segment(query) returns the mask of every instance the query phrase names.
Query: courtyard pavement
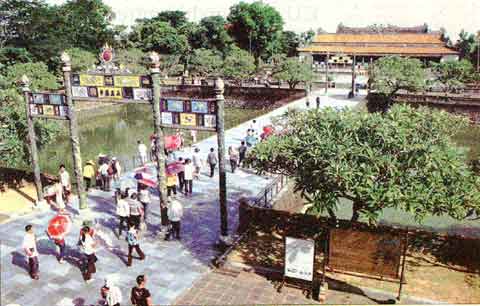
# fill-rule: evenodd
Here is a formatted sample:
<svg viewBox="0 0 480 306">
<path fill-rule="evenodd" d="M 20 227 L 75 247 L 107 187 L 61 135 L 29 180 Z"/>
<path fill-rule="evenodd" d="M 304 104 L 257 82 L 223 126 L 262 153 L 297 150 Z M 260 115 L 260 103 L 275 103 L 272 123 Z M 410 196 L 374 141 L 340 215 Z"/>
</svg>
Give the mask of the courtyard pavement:
<svg viewBox="0 0 480 306">
<path fill-rule="evenodd" d="M 144 261 L 134 260 L 132 268 L 126 266 L 127 244 L 124 237 L 117 238 L 113 230 L 117 227 L 113 194 L 96 190 L 91 191 L 88 195 L 89 210 L 78 211 L 76 199 L 69 208 L 74 224 L 71 233 L 66 237 L 67 249 L 66 263 L 60 265 L 55 258 L 55 247 L 44 234 L 48 222 L 56 213 L 49 209 L 22 216 L 0 225 L 0 254 L 1 262 L 0 285 L 0 305 L 17 304 L 23 306 L 77 306 L 100 305 L 100 290 L 106 277 L 113 278 L 122 291 L 124 304 L 129 304 L 130 290 L 135 284 L 135 277 L 140 274 L 147 274 L 148 281 L 147 286 L 152 294 L 154 305 L 171 304 L 185 291 L 193 286 L 194 282 L 205 276 L 210 269 L 208 265 L 217 254 L 215 244 L 219 236 L 220 220 L 218 198 L 218 174 L 213 178 L 206 176 L 207 170 L 205 167 L 200 180 L 193 183 L 193 196 L 186 198 L 182 195 L 177 196 L 184 206 L 184 217 L 182 221 L 182 241 L 164 241 L 159 233 L 160 214 L 157 195 L 153 196 L 147 221 L 147 230 L 141 240 L 141 247 L 147 256 Z M 248 171 L 241 170 L 232 175 L 227 165 L 227 181 L 229 225 L 229 232 L 233 234 L 237 223 L 237 200 L 242 197 L 253 198 L 270 183 L 271 178 L 257 175 Z M 81 256 L 76 245 L 80 228 L 84 220 L 93 220 L 99 246 L 97 250 L 97 272 L 94 276 L 94 281 L 87 284 L 83 280 L 79 267 Z M 33 224 L 37 237 L 37 244 L 40 255 L 40 280 L 33 280 L 28 277 L 26 259 L 21 248 L 24 232 L 24 226 L 28 224 Z M 353 106 L 358 102 L 349 101 L 344 98 L 346 91 L 338 91 L 332 90 L 333 96 L 322 97 L 321 107 L 331 106 L 339 108 Z M 226 132 L 226 149 L 231 145 L 238 146 L 246 134 L 250 122 L 246 122 Z M 272 117 L 281 114 L 291 107 L 298 108 L 305 108 L 305 99 L 300 99 L 256 119 L 259 128 L 269 124 Z M 205 159 L 210 147 L 217 147 L 216 137 L 210 137 L 196 144 Z M 132 171 L 121 178 L 123 182 L 132 187 L 136 186 Z M 315 91 L 310 98 L 310 107 L 315 107 Z M 191 149 L 187 148 L 181 155 L 190 156 Z"/>
</svg>

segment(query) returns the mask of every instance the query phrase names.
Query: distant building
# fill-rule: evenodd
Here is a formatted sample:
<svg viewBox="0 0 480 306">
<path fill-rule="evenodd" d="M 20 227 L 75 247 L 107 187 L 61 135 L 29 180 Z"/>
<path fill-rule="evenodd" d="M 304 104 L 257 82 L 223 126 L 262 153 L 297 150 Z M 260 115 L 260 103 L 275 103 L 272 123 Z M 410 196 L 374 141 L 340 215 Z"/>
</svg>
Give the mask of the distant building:
<svg viewBox="0 0 480 306">
<path fill-rule="evenodd" d="M 304 58 L 311 57 L 315 67 L 319 68 L 327 62 L 334 67 L 347 66 L 352 64 L 355 56 L 356 64 L 363 67 L 381 57 L 390 55 L 394 55 L 417 58 L 425 62 L 440 62 L 449 59 L 457 60 L 459 55 L 458 52 L 448 47 L 441 32 L 429 32 L 426 26 L 404 28 L 393 26 L 373 26 L 365 28 L 351 28 L 340 25 L 336 33 L 318 34 L 309 45 L 298 48 L 299 55 Z"/>
</svg>

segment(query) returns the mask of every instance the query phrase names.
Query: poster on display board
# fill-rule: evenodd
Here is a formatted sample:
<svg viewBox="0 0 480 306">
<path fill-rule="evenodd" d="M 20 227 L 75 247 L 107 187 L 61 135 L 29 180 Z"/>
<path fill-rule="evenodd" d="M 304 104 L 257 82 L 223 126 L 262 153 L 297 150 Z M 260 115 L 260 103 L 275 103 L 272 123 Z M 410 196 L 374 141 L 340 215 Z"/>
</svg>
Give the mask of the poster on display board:
<svg viewBox="0 0 480 306">
<path fill-rule="evenodd" d="M 313 240 L 298 239 L 291 237 L 285 237 L 285 260 L 284 275 L 287 277 L 309 281 L 313 281 L 314 269 L 315 243 Z"/>
<path fill-rule="evenodd" d="M 105 79 L 103 75 L 94 75 L 84 74 L 80 74 L 78 78 L 79 82 L 79 84 L 77 85 L 84 86 L 104 86 L 106 85 L 104 81 Z"/>
</svg>

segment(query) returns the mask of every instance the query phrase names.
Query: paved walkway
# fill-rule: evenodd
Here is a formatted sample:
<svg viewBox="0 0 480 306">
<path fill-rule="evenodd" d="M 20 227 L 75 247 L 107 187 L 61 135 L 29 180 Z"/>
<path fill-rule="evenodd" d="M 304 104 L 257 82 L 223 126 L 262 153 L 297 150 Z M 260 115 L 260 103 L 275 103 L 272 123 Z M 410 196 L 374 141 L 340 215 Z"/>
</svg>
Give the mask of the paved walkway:
<svg viewBox="0 0 480 306">
<path fill-rule="evenodd" d="M 75 306 L 98 305 L 100 297 L 99 291 L 105 277 L 114 278 L 122 291 L 125 301 L 129 300 L 130 288 L 135 285 L 135 276 L 146 273 L 155 305 L 162 304 L 170 304 L 184 291 L 189 288 L 209 270 L 208 265 L 217 252 L 214 245 L 218 238 L 220 225 L 218 197 L 218 175 L 212 179 L 202 174 L 200 181 L 194 181 L 193 196 L 189 198 L 179 197 L 185 208 L 184 218 L 182 222 L 182 241 L 164 241 L 159 234 L 159 204 L 151 204 L 147 222 L 148 230 L 141 241 L 141 246 L 147 256 L 145 261 L 134 261 L 132 268 L 126 266 L 127 243 L 123 237 L 118 240 L 113 231 L 117 224 L 113 199 L 113 194 L 95 190 L 89 193 L 88 199 L 90 210 L 78 213 L 76 201 L 70 209 L 74 222 L 74 227 L 67 239 L 67 261 L 64 265 L 57 263 L 53 244 L 49 241 L 44 233 L 46 226 L 55 213 L 49 209 L 15 219 L 10 222 L 0 225 L 1 239 L 0 249 L 1 265 L 0 283 L 1 295 L 0 306 L 12 303 L 24 306 Z M 254 197 L 270 182 L 270 178 L 239 170 L 235 174 L 227 173 L 229 226 L 230 232 L 237 226 L 237 200 L 241 197 Z M 81 256 L 76 246 L 81 225 L 86 218 L 94 221 L 99 243 L 97 254 L 97 272 L 94 276 L 95 280 L 88 284 L 84 283 L 78 266 Z M 26 262 L 21 247 L 25 224 L 33 224 L 37 236 L 40 255 L 40 280 L 36 281 L 30 279 L 26 271 Z M 240 141 L 245 135 L 250 122 L 247 122 L 226 132 L 226 147 L 233 145 L 238 146 Z M 256 119 L 259 127 L 269 124 L 271 118 L 286 111 L 288 107 L 305 107 L 305 99 L 301 99 Z M 353 106 L 356 102 L 344 101 L 336 97 L 322 98 L 322 107 L 329 106 L 338 107 Z M 197 144 L 205 158 L 210 147 L 216 148 L 216 137 L 211 137 Z M 128 173 L 121 179 L 133 187 L 136 186 L 132 173 Z M 153 196 L 153 203 L 158 203 L 158 196 Z M 314 98 L 310 98 L 311 105 L 315 105 Z"/>
</svg>

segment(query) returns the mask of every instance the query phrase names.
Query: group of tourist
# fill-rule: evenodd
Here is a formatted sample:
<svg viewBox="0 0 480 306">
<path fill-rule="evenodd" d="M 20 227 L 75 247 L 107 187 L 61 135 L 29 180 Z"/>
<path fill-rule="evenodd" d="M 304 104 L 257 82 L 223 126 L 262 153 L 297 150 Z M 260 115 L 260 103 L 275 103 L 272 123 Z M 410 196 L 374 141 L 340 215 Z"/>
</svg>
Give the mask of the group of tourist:
<svg viewBox="0 0 480 306">
<path fill-rule="evenodd" d="M 98 169 L 95 169 L 95 163 L 91 160 L 87 161 L 87 162 L 83 169 L 83 174 L 85 189 L 87 192 L 93 187 L 99 188 L 104 191 L 109 192 L 111 191 L 111 181 L 117 182 L 119 181 L 121 174 L 122 167 L 116 157 L 109 158 L 108 156 L 100 154 L 98 160 Z"/>
</svg>

